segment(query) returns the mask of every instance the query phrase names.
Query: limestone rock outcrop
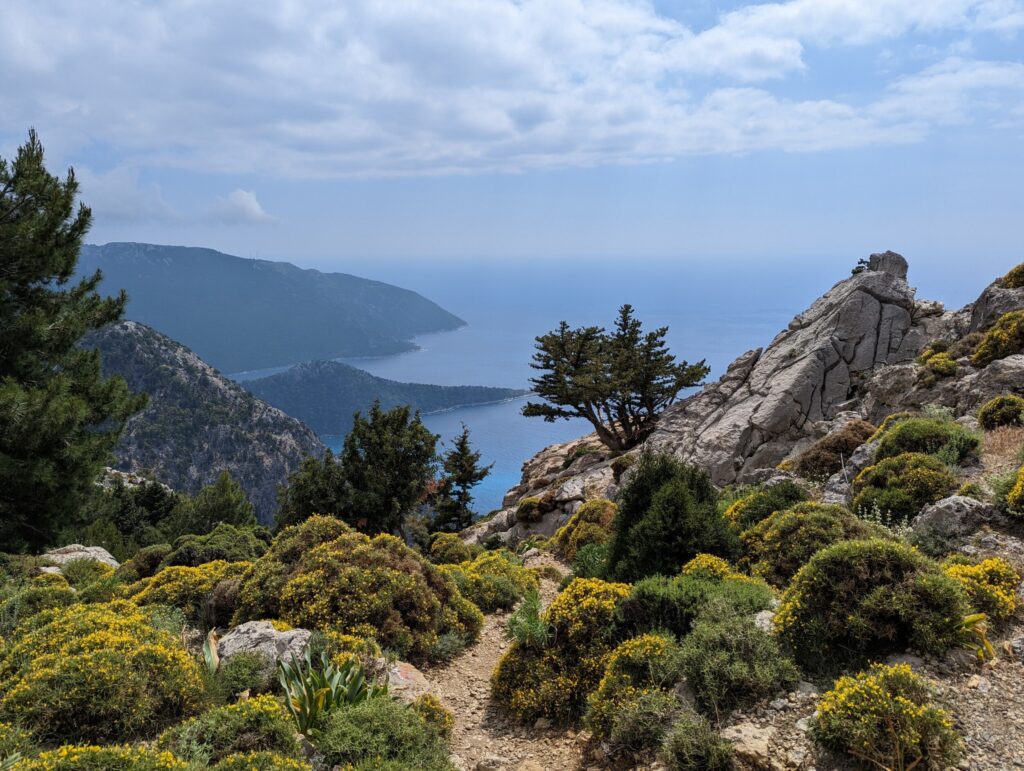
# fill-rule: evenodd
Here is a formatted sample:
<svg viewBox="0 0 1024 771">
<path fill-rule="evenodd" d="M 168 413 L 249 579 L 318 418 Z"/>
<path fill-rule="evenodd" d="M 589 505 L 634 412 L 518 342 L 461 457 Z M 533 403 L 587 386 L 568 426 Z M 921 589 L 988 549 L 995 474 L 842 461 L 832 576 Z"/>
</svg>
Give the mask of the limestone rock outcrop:
<svg viewBox="0 0 1024 771">
<path fill-rule="evenodd" d="M 241 653 L 254 653 L 262 656 L 269 661 L 277 662 L 281 660 L 290 661 L 292 657 L 299 659 L 304 655 L 312 633 L 304 629 L 293 629 L 286 631 L 277 631 L 270 620 L 248 621 L 231 629 L 219 640 L 218 653 L 223 660 L 227 660 Z"/>
<path fill-rule="evenodd" d="M 72 544 L 45 552 L 41 557 L 50 562 L 61 566 L 71 561 L 83 559 L 92 560 L 106 564 L 116 569 L 121 565 L 108 551 L 101 547 L 95 546 L 86 546 L 79 544 Z"/>
</svg>

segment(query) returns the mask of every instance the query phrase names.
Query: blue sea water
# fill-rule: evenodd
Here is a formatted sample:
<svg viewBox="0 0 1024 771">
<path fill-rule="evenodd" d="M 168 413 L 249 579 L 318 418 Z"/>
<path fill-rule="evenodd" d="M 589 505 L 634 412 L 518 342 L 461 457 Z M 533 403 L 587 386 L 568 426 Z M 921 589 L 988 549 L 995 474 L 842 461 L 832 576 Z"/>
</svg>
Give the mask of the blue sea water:
<svg viewBox="0 0 1024 771">
<path fill-rule="evenodd" d="M 806 281 L 786 282 L 762 265 L 739 271 L 671 264 L 644 271 L 625 264 L 537 263 L 433 264 L 417 270 L 415 265 L 338 266 L 343 270 L 394 283 L 419 291 L 469 322 L 462 330 L 417 337 L 418 350 L 393 356 L 348 360 L 353 364 L 381 377 L 410 382 L 528 387 L 534 337 L 555 327 L 563 318 L 573 325 L 611 325 L 620 304 L 633 303 L 646 328 L 667 326 L 670 348 L 679 357 L 692 361 L 706 358 L 715 379 L 742 352 L 767 343 L 795 314 L 831 284 L 809 289 Z M 589 424 L 582 420 L 549 422 L 520 415 L 526 397 L 511 402 L 458 409 L 424 416 L 425 425 L 448 442 L 466 423 L 485 463 L 494 463 L 491 475 L 475 489 L 475 507 L 482 513 L 500 506 L 504 493 L 519 481 L 522 464 L 543 447 L 590 433 Z M 339 448 L 343 437 L 325 437 L 329 447 Z"/>
</svg>

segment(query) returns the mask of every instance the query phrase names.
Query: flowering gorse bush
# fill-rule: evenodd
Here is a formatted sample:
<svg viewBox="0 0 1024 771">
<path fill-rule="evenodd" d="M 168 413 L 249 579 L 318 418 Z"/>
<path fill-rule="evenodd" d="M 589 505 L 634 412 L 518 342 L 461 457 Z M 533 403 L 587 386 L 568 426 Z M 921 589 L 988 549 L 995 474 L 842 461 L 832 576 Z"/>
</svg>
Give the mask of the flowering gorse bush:
<svg viewBox="0 0 1024 771">
<path fill-rule="evenodd" d="M 592 579 L 575 579 L 551 604 L 541 618 L 550 630 L 548 641 L 541 647 L 527 646 L 517 641 L 513 642 L 499 663 L 492 677 L 492 694 L 495 700 L 516 718 L 524 721 L 544 717 L 559 721 L 570 721 L 582 715 L 588 696 L 597 686 L 603 674 L 608 656 L 615 647 L 614 622 L 616 606 L 629 594 L 629 585 Z"/>
<path fill-rule="evenodd" d="M 197 712 L 203 703 L 203 682 L 198 665 L 173 635 L 153 628 L 144 612 L 130 602 L 116 601 L 108 604 L 78 605 L 41 612 L 18 627 L 0 659 L 0 717 L 31 728 L 37 740 L 48 744 L 65 741 L 122 741 L 151 736 L 168 725 Z"/>
<path fill-rule="evenodd" d="M 948 714 L 933 704 L 932 686 L 925 679 L 917 675 L 905 664 L 887 666 L 875 664 L 867 672 L 841 677 L 821 699 L 813 726 L 813 736 L 831 750 L 848 754 L 870 767 L 898 771 L 916 768 L 938 771 L 955 766 L 961 755 L 962 743 Z"/>
<path fill-rule="evenodd" d="M 41 753 L 38 757 L 20 761 L 13 766 L 13 771 L 110 771 L 114 769 L 121 771 L 186 771 L 190 767 L 185 762 L 173 756 L 170 752 L 154 750 L 142 747 L 122 746 L 99 746 L 87 745 L 77 746 L 67 745 L 55 750 Z"/>
<path fill-rule="evenodd" d="M 977 367 L 984 367 L 992 362 L 1020 352 L 1024 349 L 1024 310 L 1018 310 L 1003 314 L 986 333 L 972 356 L 972 364 Z"/>
<path fill-rule="evenodd" d="M 1012 616 L 1017 609 L 1017 590 L 1021 580 L 1020 576 L 1007 561 L 1001 558 L 989 558 L 975 564 L 968 561 L 954 561 L 943 569 L 945 573 L 962 584 L 967 594 L 969 603 L 976 611 L 985 613 L 987 617 L 995 621 L 1002 621 Z"/>
<path fill-rule="evenodd" d="M 524 567 L 512 553 L 502 550 L 483 552 L 473 560 L 453 565 L 443 565 L 440 569 L 452 578 L 462 594 L 485 612 L 512 608 L 525 593 L 538 585 L 535 573 Z"/>
<path fill-rule="evenodd" d="M 483 621 L 481 612 L 461 594 L 452 578 L 393 536 L 381 534 L 372 538 L 357 532 L 332 517 L 315 516 L 296 526 L 286 528 L 275 540 L 267 554 L 256 561 L 241 580 L 234 623 L 261 618 L 278 618 L 298 627 L 374 638 L 381 646 L 418 661 L 430 659 L 442 634 L 461 641 L 463 645 L 477 637 Z"/>
<path fill-rule="evenodd" d="M 203 605 L 221 581 L 241 577 L 252 565 L 248 562 L 228 562 L 217 560 L 194 567 L 176 566 L 164 568 L 150 578 L 142 579 L 128 588 L 127 594 L 135 603 L 141 605 L 160 604 L 179 608 L 190 622 L 198 623 L 202 617 Z"/>
<path fill-rule="evenodd" d="M 589 544 L 604 544 L 610 541 L 612 535 L 611 526 L 617 511 L 617 506 L 611 501 L 604 499 L 596 499 L 585 503 L 574 513 L 568 522 L 557 531 L 550 542 L 554 551 L 565 559 L 571 562 L 581 548 Z"/>
</svg>

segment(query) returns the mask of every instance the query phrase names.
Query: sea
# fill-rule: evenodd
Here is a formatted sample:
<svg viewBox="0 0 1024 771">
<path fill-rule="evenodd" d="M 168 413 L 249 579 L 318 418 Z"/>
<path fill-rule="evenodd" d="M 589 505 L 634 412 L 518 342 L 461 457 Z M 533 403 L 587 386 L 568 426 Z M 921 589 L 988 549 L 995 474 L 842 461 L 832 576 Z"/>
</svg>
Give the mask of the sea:
<svg viewBox="0 0 1024 771">
<path fill-rule="evenodd" d="M 765 346 L 801 311 L 848 273 L 855 260 L 840 257 L 787 263 L 774 260 L 591 260 L 577 259 L 344 261 L 329 268 L 414 289 L 468 322 L 458 330 L 416 337 L 417 350 L 390 356 L 344 360 L 375 375 L 399 381 L 452 385 L 480 385 L 528 388 L 535 337 L 556 327 L 564 319 L 572 326 L 595 325 L 611 327 L 621 304 L 632 303 L 646 330 L 666 326 L 668 346 L 677 357 L 692 362 L 703 359 L 712 369 L 708 379 L 717 379 L 737 356 L 755 347 Z M 447 443 L 466 425 L 484 464 L 493 464 L 490 475 L 474 489 L 474 508 L 481 514 L 500 507 L 504 494 L 519 482 L 523 463 L 544 447 L 590 433 L 590 424 L 580 420 L 549 422 L 520 414 L 527 398 L 424 415 L 424 423 Z M 920 292 L 922 297 L 952 300 L 951 306 L 969 301 L 987 282 L 978 281 L 976 287 L 949 292 L 950 298 Z M 344 437 L 326 436 L 325 443 L 338 450 Z"/>
</svg>

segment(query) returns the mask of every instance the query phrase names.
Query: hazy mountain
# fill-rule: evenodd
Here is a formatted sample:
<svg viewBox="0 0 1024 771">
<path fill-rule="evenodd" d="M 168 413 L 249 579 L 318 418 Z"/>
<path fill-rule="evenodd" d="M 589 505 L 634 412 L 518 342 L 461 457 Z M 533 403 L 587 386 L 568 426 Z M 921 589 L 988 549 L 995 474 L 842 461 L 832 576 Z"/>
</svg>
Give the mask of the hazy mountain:
<svg viewBox="0 0 1024 771">
<path fill-rule="evenodd" d="M 126 317 L 152 326 L 186 345 L 224 373 L 286 365 L 307 360 L 396 353 L 416 347 L 409 340 L 418 334 L 455 329 L 465 322 L 413 291 L 345 274 L 301 269 L 288 263 L 246 259 L 203 248 L 127 243 L 111 243 L 102 246 L 84 245 L 78 270 L 85 275 L 101 268 L 105 277 L 101 288 L 111 294 L 124 287 L 130 296 Z"/>
<path fill-rule="evenodd" d="M 445 386 L 398 382 L 377 377 L 349 365 L 333 361 L 313 361 L 295 366 L 284 372 L 244 382 L 243 386 L 265 401 L 302 420 L 320 434 L 345 434 L 350 430 L 354 411 L 368 409 L 377 398 L 386 409 L 404 403 L 424 412 L 435 411 L 470 405 L 497 402 L 528 393 L 524 390 L 477 386 Z"/>
<path fill-rule="evenodd" d="M 118 469 L 137 472 L 152 471 L 156 478 L 174 488 L 192 493 L 215 480 L 222 469 L 228 470 L 250 497 L 262 522 L 270 522 L 276 509 L 276 486 L 298 467 L 304 455 L 321 455 L 326 448 L 308 426 L 247 392 L 223 376 L 187 348 L 139 322 L 125 321 L 90 335 L 83 344 L 100 349 L 105 374 L 120 374 L 134 391 L 149 394 L 149 405 L 129 421 L 123 438 L 116 451 Z"/>
</svg>

